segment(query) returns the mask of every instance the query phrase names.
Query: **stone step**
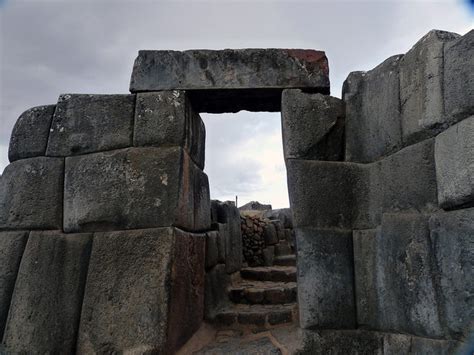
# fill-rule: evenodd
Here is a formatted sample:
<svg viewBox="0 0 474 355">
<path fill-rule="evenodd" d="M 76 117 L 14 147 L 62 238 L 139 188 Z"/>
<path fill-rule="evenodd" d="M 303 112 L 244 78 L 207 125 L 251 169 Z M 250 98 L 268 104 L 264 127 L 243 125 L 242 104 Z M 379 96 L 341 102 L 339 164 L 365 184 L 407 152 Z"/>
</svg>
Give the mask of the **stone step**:
<svg viewBox="0 0 474 355">
<path fill-rule="evenodd" d="M 274 265 L 281 266 L 296 266 L 296 255 L 292 254 L 294 255 L 277 256 L 279 257 L 274 258 Z"/>
<path fill-rule="evenodd" d="M 296 273 L 296 267 L 292 266 L 268 266 L 266 267 L 255 267 L 243 268 L 240 272 L 242 278 L 249 280 L 265 281 L 282 282 L 296 282 L 297 278 Z"/>
<path fill-rule="evenodd" d="M 233 303 L 252 304 L 284 304 L 296 302 L 297 298 L 297 284 L 293 282 L 289 283 L 264 281 L 244 281 L 238 285 L 232 286 L 229 290 L 229 297 Z"/>
<path fill-rule="evenodd" d="M 229 326 L 229 327 L 237 325 L 254 326 L 261 328 L 268 328 L 279 324 L 290 323 L 296 319 L 297 306 L 294 302 L 290 304 L 280 305 L 253 305 L 235 304 L 219 312 L 213 317 L 212 322 L 213 323 L 219 326 Z"/>
</svg>

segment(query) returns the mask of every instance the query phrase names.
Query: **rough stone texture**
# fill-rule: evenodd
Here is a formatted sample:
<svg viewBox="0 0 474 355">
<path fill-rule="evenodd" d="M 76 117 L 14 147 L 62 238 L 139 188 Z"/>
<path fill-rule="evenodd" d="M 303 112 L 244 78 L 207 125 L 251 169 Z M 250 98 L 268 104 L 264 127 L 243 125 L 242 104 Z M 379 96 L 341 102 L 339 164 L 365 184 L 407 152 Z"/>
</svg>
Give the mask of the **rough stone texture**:
<svg viewBox="0 0 474 355">
<path fill-rule="evenodd" d="M 4 232 L 0 233 L 0 339 L 2 339 L 12 296 L 21 260 L 28 237 L 29 232 L 20 231 L 18 232 Z"/>
<path fill-rule="evenodd" d="M 456 208 L 474 205 L 474 115 L 454 125 L 436 137 L 435 149 L 436 171 L 438 187 L 438 193 L 439 205 L 444 209 Z"/>
<path fill-rule="evenodd" d="M 354 301 L 354 280 L 352 235 L 351 231 L 344 231 L 324 230 L 313 228 L 296 228 L 296 235 L 298 247 L 298 297 L 300 324 L 301 328 L 326 328 L 335 329 L 356 327 L 356 311 Z"/>
<path fill-rule="evenodd" d="M 455 41 L 451 42 L 445 46 L 444 57 L 444 102 L 446 115 L 453 121 L 457 121 L 468 116 L 474 115 L 474 87 L 472 84 L 474 81 L 474 72 L 472 69 L 474 66 L 474 30 L 472 30 Z"/>
<path fill-rule="evenodd" d="M 375 329 L 379 329 L 379 312 L 378 305 L 376 271 L 378 266 L 375 255 L 377 244 L 377 232 L 374 228 L 369 230 L 353 230 L 353 237 L 354 261 L 355 289 L 357 315 L 357 323 L 359 327 L 363 327 L 367 326 Z"/>
<path fill-rule="evenodd" d="M 131 92 L 174 90 L 189 90 L 195 109 L 199 112 L 236 112 L 240 110 L 257 111 L 280 111 L 281 103 L 281 91 L 286 88 L 302 88 L 327 94 L 329 93 L 329 73 L 327 59 L 324 52 L 311 50 L 293 49 L 227 49 L 218 51 L 212 50 L 167 51 L 145 50 L 139 51 L 133 70 L 130 87 Z"/>
<path fill-rule="evenodd" d="M 375 223 L 374 218 L 371 214 L 371 206 L 376 204 L 372 200 L 379 195 L 376 189 L 372 189 L 371 183 L 372 179 L 370 175 L 372 171 L 371 166 L 344 162 L 332 162 L 314 161 L 290 159 L 287 163 L 288 185 L 290 203 L 294 218 L 293 222 L 296 227 L 309 226 L 321 228 L 335 228 L 350 229 L 353 225 L 357 225 L 361 228 L 366 228 Z"/>
<path fill-rule="evenodd" d="M 365 72 L 351 72 L 343 85 L 343 99 L 346 105 L 346 127 L 345 132 L 346 160 L 356 162 L 372 162 L 399 149 L 402 144 L 400 122 L 399 91 L 399 62 L 403 55 L 397 55 L 389 58 L 372 70 Z"/>
<path fill-rule="evenodd" d="M 263 215 L 267 218 L 271 220 L 278 220 L 282 223 L 284 228 L 292 229 L 293 227 L 293 223 L 292 212 L 290 208 L 284 208 L 282 209 L 273 209 L 269 211 L 268 211 Z"/>
<path fill-rule="evenodd" d="M 145 353 L 150 352 L 165 353 L 172 352 L 185 342 L 198 328 L 203 317 L 204 291 L 204 268 L 205 240 L 204 236 L 184 233 L 174 228 L 155 229 L 100 233 L 95 234 L 83 304 L 77 349 L 77 353 L 105 353 L 116 352 Z"/>
<path fill-rule="evenodd" d="M 224 264 L 218 264 L 207 272 L 205 276 L 205 298 L 204 296 L 205 304 L 204 308 L 205 310 L 205 317 L 209 320 L 214 318 L 218 311 L 219 311 L 229 304 L 229 300 L 227 290 L 228 285 L 231 283 L 231 276 L 226 272 Z"/>
<path fill-rule="evenodd" d="M 0 229 L 18 229 L 22 230 L 37 229 L 62 229 L 64 164 L 64 159 L 56 158 L 37 157 L 17 161 L 6 167 L 0 181 Z"/>
<path fill-rule="evenodd" d="M 214 266 L 218 263 L 219 254 L 218 245 L 218 241 L 217 240 L 219 236 L 219 232 L 215 231 L 211 231 L 207 233 L 206 234 L 206 256 L 205 263 L 206 269 L 208 269 Z"/>
<path fill-rule="evenodd" d="M 4 336 L 4 342 L 8 350 L 15 353 L 74 353 L 89 259 L 93 235 L 87 234 L 68 235 L 53 231 L 43 232 L 31 232 L 21 262 L 15 286 Z"/>
<path fill-rule="evenodd" d="M 263 204 L 257 201 L 251 201 L 244 205 L 240 207 L 239 206 L 239 211 L 265 211 L 272 210 L 272 206 L 269 204 Z"/>
<path fill-rule="evenodd" d="M 265 225 L 264 229 L 263 234 L 264 239 L 267 246 L 276 244 L 279 242 L 276 228 L 274 224 L 270 223 Z"/>
<path fill-rule="evenodd" d="M 210 229 L 211 225 L 211 210 L 210 189 L 208 176 L 201 170 L 193 166 L 195 164 L 191 164 L 191 170 L 193 177 L 193 190 L 189 192 L 194 194 L 193 198 L 194 200 L 194 231 L 206 231 Z"/>
<path fill-rule="evenodd" d="M 377 163 L 375 169 L 380 169 L 381 173 L 378 184 L 383 192 L 382 203 L 382 212 L 410 211 L 417 212 L 417 211 L 430 212 L 436 209 L 438 204 L 437 191 L 436 172 L 434 154 L 434 139 L 430 139 L 408 147 L 407 147 Z"/>
<path fill-rule="evenodd" d="M 193 109 L 187 94 L 183 91 L 168 91 L 144 93 L 137 94 L 135 114 L 134 146 L 181 146 L 186 150 L 196 164 L 202 169 L 204 169 L 205 154 L 205 126 L 199 115 Z"/>
<path fill-rule="evenodd" d="M 11 162 L 22 159 L 45 155 L 46 151 L 51 123 L 56 105 L 48 105 L 46 106 L 40 106 L 29 109 L 21 114 L 15 125 L 11 136 L 8 155 Z"/>
<path fill-rule="evenodd" d="M 439 284 L 437 288 L 440 295 L 442 322 L 450 337 L 460 339 L 466 339 L 474 326 L 474 287 L 472 280 L 474 280 L 474 208 L 462 210 L 435 214 L 430 218 L 431 245 L 436 264 L 436 273 Z"/>
<path fill-rule="evenodd" d="M 214 200 L 211 204 L 212 214 L 214 214 L 213 220 L 217 220 L 221 224 L 226 224 L 225 230 L 221 231 L 226 238 L 225 243 L 226 253 L 226 270 L 229 274 L 240 270 L 242 266 L 242 241 L 240 217 L 239 211 L 232 202 L 228 201 L 226 202 L 222 202 Z"/>
<path fill-rule="evenodd" d="M 439 337 L 443 335 L 440 319 L 439 308 L 439 301 L 436 294 L 436 271 L 433 267 L 434 262 L 432 252 L 428 222 L 428 217 L 420 214 L 384 214 L 380 236 L 377 241 L 376 252 L 377 293 L 379 293 L 379 315 L 381 324 L 379 329 L 407 333 L 420 336 Z"/>
<path fill-rule="evenodd" d="M 128 147 L 132 146 L 132 139 L 134 115 L 135 95 L 96 95 L 74 94 L 60 95 L 52 122 L 47 151 L 47 156 L 68 156 Z"/>
<path fill-rule="evenodd" d="M 400 82 L 401 122 L 404 145 L 411 144 L 422 139 L 435 135 L 440 127 L 446 124 L 446 116 L 444 112 L 443 88 L 444 76 L 444 50 L 445 44 L 459 37 L 457 34 L 444 31 L 432 30 L 417 42 L 404 56 L 400 62 Z"/>
<path fill-rule="evenodd" d="M 203 187 L 207 181 L 201 172 L 192 162 L 187 154 L 180 147 L 162 148 L 145 147 L 147 148 L 133 148 L 66 158 L 65 199 L 65 230 L 69 232 L 74 231 L 103 231 L 121 229 L 130 229 L 169 226 L 177 226 L 189 230 L 196 229 L 195 216 L 200 216 L 197 230 L 210 226 L 209 212 L 200 209 L 208 209 L 208 186 Z M 201 191 L 196 191 L 196 185 L 201 187 Z M 200 184 L 196 184 L 195 179 L 199 179 Z"/>
<path fill-rule="evenodd" d="M 271 266 L 274 264 L 275 252 L 275 247 L 273 246 L 267 246 L 267 247 L 263 249 L 263 253 L 264 265 L 267 266 Z"/>
<path fill-rule="evenodd" d="M 284 155 L 285 159 L 296 159 L 327 160 L 336 161 L 343 160 L 344 154 L 344 109 L 343 102 L 339 99 L 333 97 L 317 94 L 306 93 L 300 90 L 284 90 L 282 96 L 282 128 Z"/>
</svg>

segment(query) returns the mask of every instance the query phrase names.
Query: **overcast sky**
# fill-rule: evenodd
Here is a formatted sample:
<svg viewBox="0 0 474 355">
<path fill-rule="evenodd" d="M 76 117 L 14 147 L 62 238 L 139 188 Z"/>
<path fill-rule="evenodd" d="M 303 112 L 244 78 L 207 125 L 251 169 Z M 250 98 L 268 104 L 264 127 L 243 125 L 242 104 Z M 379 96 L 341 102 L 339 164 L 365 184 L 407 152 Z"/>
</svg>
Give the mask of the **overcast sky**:
<svg viewBox="0 0 474 355">
<path fill-rule="evenodd" d="M 329 59 L 332 95 L 339 97 L 343 81 L 351 71 L 370 69 L 391 55 L 406 52 L 420 37 L 433 28 L 447 30 L 463 34 L 473 28 L 473 18 L 467 7 L 467 1 L 295 1 L 250 0 L 232 1 L 175 1 L 49 0 L 0 0 L 0 172 L 8 164 L 7 153 L 10 134 L 17 117 L 27 108 L 44 104 L 55 103 L 60 93 L 127 93 L 133 62 L 139 49 L 178 49 L 207 48 L 211 49 L 261 47 L 310 48 L 325 50 Z M 206 172 L 209 173 L 212 198 L 232 199 L 238 194 L 240 203 L 256 200 L 272 203 L 274 207 L 288 206 L 285 169 L 282 156 L 281 133 L 279 114 L 241 112 L 236 115 L 203 115 L 207 130 Z"/>
</svg>

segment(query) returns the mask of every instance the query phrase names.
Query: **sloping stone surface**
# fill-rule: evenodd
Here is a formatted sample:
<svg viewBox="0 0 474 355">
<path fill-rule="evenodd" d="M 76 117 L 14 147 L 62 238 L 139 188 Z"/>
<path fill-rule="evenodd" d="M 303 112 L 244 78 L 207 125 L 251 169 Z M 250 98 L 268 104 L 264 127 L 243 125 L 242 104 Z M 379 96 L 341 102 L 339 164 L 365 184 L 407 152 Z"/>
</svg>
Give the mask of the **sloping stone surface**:
<svg viewBox="0 0 474 355">
<path fill-rule="evenodd" d="M 134 146 L 181 146 L 186 150 L 196 164 L 202 169 L 204 169 L 205 152 L 205 129 L 204 124 L 199 115 L 193 109 L 187 94 L 183 91 L 174 90 L 172 91 L 167 91 L 144 93 L 137 94 L 135 116 L 134 141 Z"/>
<path fill-rule="evenodd" d="M 17 161 L 6 167 L 0 181 L 0 229 L 16 230 L 45 229 L 62 229 L 64 164 L 64 159 L 56 158 L 37 157 Z"/>
<path fill-rule="evenodd" d="M 296 228 L 296 234 L 298 249 L 298 299 L 300 322 L 301 328 L 324 328 L 335 329 L 356 327 L 356 310 L 354 302 L 354 280 L 352 236 L 352 231 L 344 231 L 324 230 L 313 228 Z"/>
<path fill-rule="evenodd" d="M 346 160 L 356 162 L 372 162 L 398 150 L 402 144 L 400 123 L 399 78 L 399 65 L 402 55 L 397 55 L 389 58 L 375 68 L 367 72 L 351 72 L 343 85 L 343 99 L 346 105 Z"/>
<path fill-rule="evenodd" d="M 444 78 L 444 50 L 445 44 L 459 37 L 458 34 L 444 31 L 432 30 L 417 42 L 404 56 L 400 62 L 400 81 L 401 121 L 404 145 L 410 144 L 436 134 L 440 126 L 447 124 L 447 117 L 444 113 L 443 86 Z"/>
<path fill-rule="evenodd" d="M 77 352 L 82 353 L 133 352 L 144 353 L 148 352 L 171 353 L 186 341 L 197 329 L 203 317 L 205 236 L 185 233 L 173 228 L 154 229 L 101 233 L 95 234 L 82 311 Z"/>
<path fill-rule="evenodd" d="M 2 339 L 12 296 L 21 260 L 26 244 L 28 238 L 29 232 L 20 231 L 18 232 L 1 232 L 0 235 L 0 339 Z"/>
<path fill-rule="evenodd" d="M 333 97 L 317 94 L 306 93 L 300 90 L 285 90 L 282 95 L 282 128 L 284 155 L 285 159 L 295 159 L 328 160 L 334 161 L 343 160 L 344 154 L 344 109 L 343 102 L 339 99 Z"/>
<path fill-rule="evenodd" d="M 26 247 L 19 270 L 4 336 L 4 342 L 8 350 L 14 353 L 74 353 L 81 310 L 84 289 L 91 247 L 92 235 L 88 234 L 68 235 L 52 231 L 31 232 Z"/>
<path fill-rule="evenodd" d="M 135 95 L 97 95 L 75 94 L 64 94 L 59 97 L 51 128 L 47 151 L 47 156 L 68 156 L 109 150 L 128 147 L 132 146 L 132 139 L 135 101 Z"/>
<path fill-rule="evenodd" d="M 324 52 L 311 50 L 291 49 L 228 49 L 222 50 L 159 51 L 147 50 L 139 51 L 133 70 L 130 87 L 131 92 L 174 90 L 190 90 L 193 104 L 197 112 L 234 112 L 245 109 L 251 111 L 280 111 L 281 90 L 287 88 L 303 88 L 318 92 L 329 93 L 328 63 Z"/>
<path fill-rule="evenodd" d="M 164 148 L 145 147 L 147 148 L 133 148 L 66 158 L 65 199 L 65 230 L 69 232 L 74 231 L 99 231 L 175 226 L 190 230 L 195 229 L 194 218 L 195 209 L 194 198 L 199 193 L 201 203 L 198 208 L 205 208 L 208 204 L 204 203 L 208 195 L 195 190 L 195 177 L 199 169 L 194 165 L 187 154 L 180 147 Z M 207 220 L 200 225 L 209 225 L 211 221 Z"/>
<path fill-rule="evenodd" d="M 469 116 L 474 115 L 474 85 L 471 84 L 474 82 L 474 50 L 474 30 L 472 30 L 455 41 L 451 42 L 445 46 L 444 67 L 444 96 L 445 112 L 454 122 Z"/>
<path fill-rule="evenodd" d="M 437 178 L 439 203 L 442 208 L 448 209 L 474 205 L 474 115 L 455 125 L 437 136 L 435 146 L 436 172 Z"/>
<path fill-rule="evenodd" d="M 43 106 L 34 107 L 22 113 L 18 119 L 13 129 L 8 152 L 10 162 L 22 159 L 45 155 L 53 116 L 56 105 L 47 105 Z"/>
</svg>

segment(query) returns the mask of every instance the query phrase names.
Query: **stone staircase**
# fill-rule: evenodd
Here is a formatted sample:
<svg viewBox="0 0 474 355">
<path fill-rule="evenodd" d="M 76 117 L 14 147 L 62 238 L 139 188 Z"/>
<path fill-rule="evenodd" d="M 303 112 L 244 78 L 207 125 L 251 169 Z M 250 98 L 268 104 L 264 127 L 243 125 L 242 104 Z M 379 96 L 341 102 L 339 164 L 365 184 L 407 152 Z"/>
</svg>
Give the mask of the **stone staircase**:
<svg viewBox="0 0 474 355">
<path fill-rule="evenodd" d="M 281 324 L 294 322 L 297 318 L 297 292 L 295 259 L 294 255 L 277 256 L 283 265 L 252 267 L 243 268 L 240 272 L 240 278 L 233 283 L 228 289 L 229 305 L 214 316 L 213 322 L 216 326 L 227 327 L 243 326 L 253 328 L 261 328 L 266 329 Z"/>
</svg>

